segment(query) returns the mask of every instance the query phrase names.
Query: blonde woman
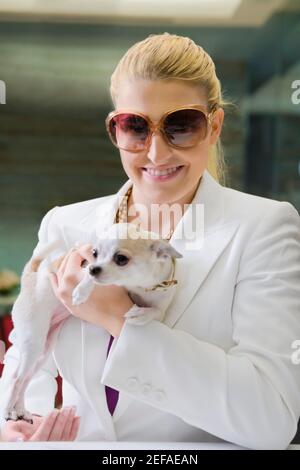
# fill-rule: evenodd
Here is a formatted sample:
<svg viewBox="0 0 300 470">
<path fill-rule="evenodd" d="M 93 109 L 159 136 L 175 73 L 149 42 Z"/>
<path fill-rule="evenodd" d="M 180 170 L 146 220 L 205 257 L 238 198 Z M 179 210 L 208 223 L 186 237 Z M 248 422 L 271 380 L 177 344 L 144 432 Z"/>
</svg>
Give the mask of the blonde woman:
<svg viewBox="0 0 300 470">
<path fill-rule="evenodd" d="M 63 377 L 64 406 L 76 406 L 81 421 L 77 440 L 85 440 L 229 442 L 249 448 L 286 448 L 295 434 L 300 413 L 300 369 L 291 359 L 293 341 L 300 338 L 300 225 L 298 213 L 291 204 L 246 194 L 223 186 L 224 167 L 221 153 L 220 138 L 224 115 L 224 104 L 219 80 L 211 57 L 190 39 L 166 33 L 151 36 L 131 47 L 118 64 L 111 78 L 111 94 L 114 106 L 105 123 L 113 144 L 119 148 L 122 165 L 129 179 L 116 195 L 52 209 L 43 219 L 39 233 L 40 244 L 60 235 L 63 251 L 69 250 L 52 282 L 56 294 L 72 315 L 63 326 L 52 358 L 30 385 L 27 394 L 27 407 L 39 417 L 32 427 L 32 433 L 39 430 L 45 416 L 53 410 L 56 387 L 55 377 L 58 369 Z M 120 214 L 118 207 L 119 196 L 126 196 L 125 216 L 130 220 L 165 237 L 183 256 L 176 265 L 177 291 L 162 323 L 154 320 L 145 325 L 136 326 L 125 321 L 124 314 L 134 306 L 125 289 L 115 286 L 97 287 L 83 306 L 72 307 L 70 294 L 81 278 L 83 259 L 91 259 L 91 246 L 73 247 L 78 235 L 75 229 L 92 230 L 96 223 L 108 228 Z M 22 437 L 22 422 L 8 422 L 2 431 L 6 438 Z M 181 208 L 175 217 L 153 217 L 153 205 Z M 198 206 L 204 208 L 204 224 L 195 224 L 193 247 L 183 228 L 192 229 Z M 71 438 L 73 419 L 60 417 L 61 439 Z M 17 350 L 13 345 L 6 354 L 5 374 L 12 373 Z M 73 233 L 65 229 L 73 226 Z"/>
</svg>

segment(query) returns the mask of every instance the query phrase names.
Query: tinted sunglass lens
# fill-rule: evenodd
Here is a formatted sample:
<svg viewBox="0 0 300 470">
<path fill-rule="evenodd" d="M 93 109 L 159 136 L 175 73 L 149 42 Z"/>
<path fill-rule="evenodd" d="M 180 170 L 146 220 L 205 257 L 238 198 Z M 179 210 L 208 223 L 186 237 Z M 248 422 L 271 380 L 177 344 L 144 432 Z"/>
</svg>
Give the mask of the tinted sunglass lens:
<svg viewBox="0 0 300 470">
<path fill-rule="evenodd" d="M 149 127 L 147 121 L 143 117 L 133 114 L 127 113 L 123 113 L 125 114 L 120 114 L 112 118 L 109 125 L 110 133 L 113 140 L 116 145 L 123 149 L 133 151 L 140 150 L 144 148 L 146 139 L 147 139 L 149 132 Z"/>
<path fill-rule="evenodd" d="M 171 144 L 183 147 L 192 145 L 199 141 L 205 139 L 207 131 L 207 119 L 205 115 L 202 111 L 194 109 L 187 109 L 183 110 L 179 110 L 172 113 L 167 116 L 164 122 L 164 131 Z"/>
</svg>

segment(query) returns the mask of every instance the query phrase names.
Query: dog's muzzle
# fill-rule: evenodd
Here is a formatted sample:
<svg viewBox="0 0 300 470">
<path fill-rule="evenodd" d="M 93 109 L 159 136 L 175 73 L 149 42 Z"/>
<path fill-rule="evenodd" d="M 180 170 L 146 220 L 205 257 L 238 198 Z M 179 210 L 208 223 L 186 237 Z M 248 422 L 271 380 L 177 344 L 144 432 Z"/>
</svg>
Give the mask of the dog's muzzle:
<svg viewBox="0 0 300 470">
<path fill-rule="evenodd" d="M 102 269 L 100 266 L 95 266 L 93 265 L 89 267 L 89 271 L 90 275 L 94 276 L 98 276 L 101 273 Z"/>
</svg>

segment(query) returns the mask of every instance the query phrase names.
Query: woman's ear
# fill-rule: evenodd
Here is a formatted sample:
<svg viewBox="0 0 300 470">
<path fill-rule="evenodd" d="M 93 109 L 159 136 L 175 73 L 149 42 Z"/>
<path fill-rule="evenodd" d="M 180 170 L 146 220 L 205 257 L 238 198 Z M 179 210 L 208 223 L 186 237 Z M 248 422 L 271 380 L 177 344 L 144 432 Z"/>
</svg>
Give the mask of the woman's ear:
<svg viewBox="0 0 300 470">
<path fill-rule="evenodd" d="M 214 113 L 212 117 L 211 127 L 210 140 L 210 144 L 212 145 L 216 144 L 217 141 L 221 133 L 224 117 L 224 111 L 222 108 L 218 108 Z"/>
</svg>

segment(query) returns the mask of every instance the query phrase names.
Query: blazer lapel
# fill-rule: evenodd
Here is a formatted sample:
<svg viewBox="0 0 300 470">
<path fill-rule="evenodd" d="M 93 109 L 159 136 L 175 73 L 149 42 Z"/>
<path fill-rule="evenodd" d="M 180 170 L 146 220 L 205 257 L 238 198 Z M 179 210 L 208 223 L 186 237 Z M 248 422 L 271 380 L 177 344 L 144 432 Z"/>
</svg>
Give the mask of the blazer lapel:
<svg viewBox="0 0 300 470">
<path fill-rule="evenodd" d="M 237 221 L 230 222 L 225 221 L 224 212 L 224 188 L 215 181 L 206 170 L 203 175 L 196 193 L 192 202 L 177 226 L 170 243 L 184 256 L 176 261 L 175 277 L 178 282 L 178 288 L 171 303 L 166 312 L 164 323 L 169 326 L 173 327 L 190 304 L 196 292 L 201 286 L 207 276 L 233 237 L 239 225 Z M 193 234 L 192 241 L 189 237 Z"/>
<path fill-rule="evenodd" d="M 174 246 L 184 257 L 177 262 L 175 272 L 175 278 L 178 282 L 178 288 L 171 303 L 166 312 L 164 323 L 170 327 L 174 327 L 191 302 L 194 296 L 205 280 L 211 270 L 231 240 L 238 227 L 238 223 L 229 223 L 218 229 L 214 232 L 204 235 L 204 240 L 201 248 L 191 252 L 179 247 L 183 244 L 174 243 Z"/>
</svg>

